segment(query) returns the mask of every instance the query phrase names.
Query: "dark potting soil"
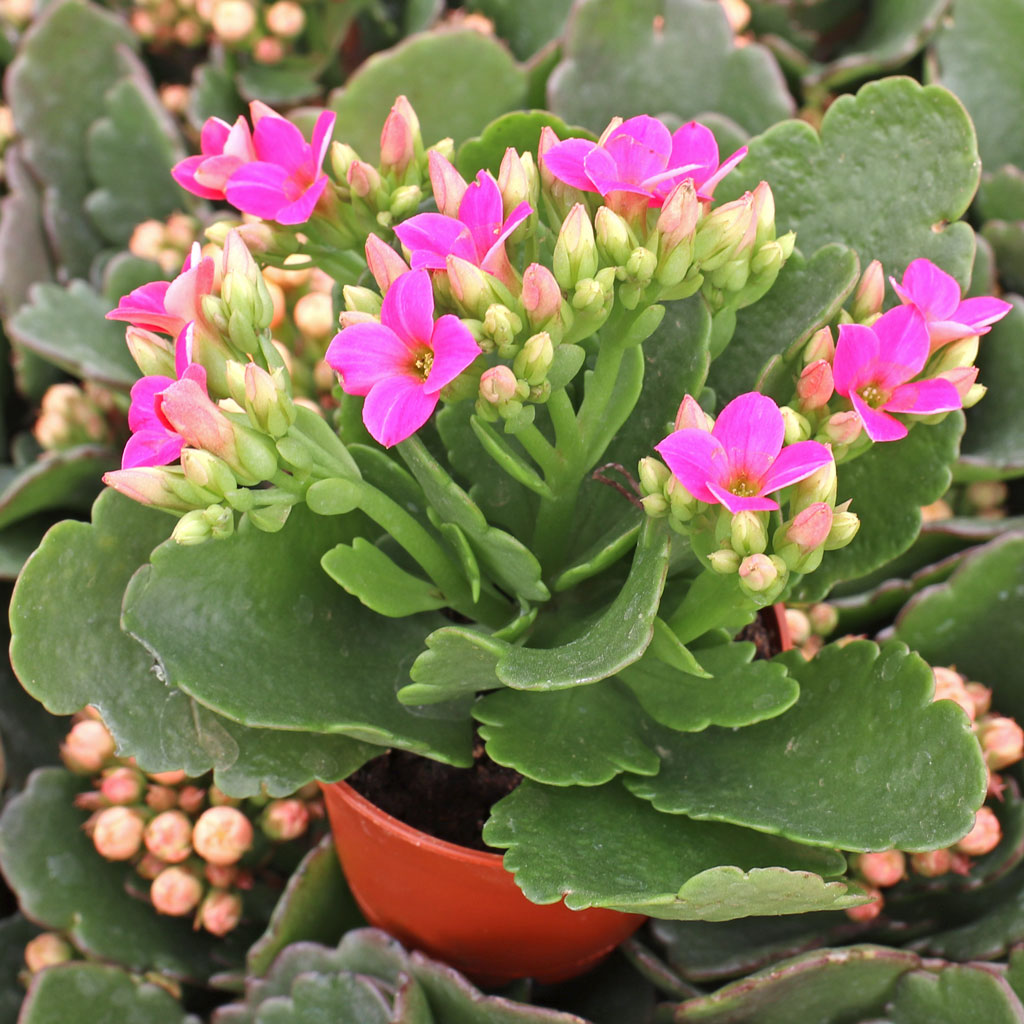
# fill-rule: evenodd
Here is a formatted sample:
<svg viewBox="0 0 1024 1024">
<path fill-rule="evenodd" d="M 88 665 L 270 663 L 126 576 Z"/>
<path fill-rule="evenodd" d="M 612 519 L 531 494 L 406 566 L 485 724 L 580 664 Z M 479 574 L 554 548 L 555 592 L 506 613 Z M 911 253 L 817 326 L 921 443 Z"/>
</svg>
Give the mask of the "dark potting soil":
<svg viewBox="0 0 1024 1024">
<path fill-rule="evenodd" d="M 456 768 L 405 751 L 390 750 L 368 762 L 346 780 L 354 789 L 378 807 L 397 819 L 434 837 L 476 850 L 497 852 L 482 841 L 481 832 L 493 804 L 516 788 L 523 778 L 516 770 L 494 763 L 486 754 L 483 741 L 477 736 L 474 743 L 474 765 L 470 768 Z M 771 608 L 765 610 L 738 634 L 735 639 L 754 642 L 757 658 L 770 658 L 782 649 L 778 623 Z"/>
</svg>

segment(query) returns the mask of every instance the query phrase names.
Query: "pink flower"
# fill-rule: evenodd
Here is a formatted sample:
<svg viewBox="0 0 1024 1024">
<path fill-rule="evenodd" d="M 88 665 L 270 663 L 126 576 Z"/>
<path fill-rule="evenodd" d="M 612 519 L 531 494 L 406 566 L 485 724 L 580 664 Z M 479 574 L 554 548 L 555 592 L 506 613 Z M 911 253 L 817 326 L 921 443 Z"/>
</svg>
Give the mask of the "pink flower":
<svg viewBox="0 0 1024 1024">
<path fill-rule="evenodd" d="M 904 304 L 914 306 L 925 318 L 932 352 L 943 345 L 959 339 L 987 333 L 991 325 L 1004 317 L 1012 308 L 1011 303 L 992 297 L 980 297 L 961 300 L 960 288 L 955 279 L 927 259 L 919 258 L 909 264 L 899 284 L 890 276 L 890 282 Z"/>
<path fill-rule="evenodd" d="M 105 315 L 107 319 L 125 321 L 136 327 L 178 336 L 189 322 L 203 319 L 201 298 L 213 291 L 215 275 L 214 260 L 210 257 L 202 258 L 199 244 L 195 243 L 179 274 L 172 282 L 158 281 L 141 286 L 122 298 L 118 306 Z"/>
<path fill-rule="evenodd" d="M 697 122 L 690 122 L 671 134 L 662 122 L 646 114 L 625 120 L 614 118 L 596 144 L 582 139 L 569 139 L 558 143 L 544 154 L 544 163 L 548 171 L 561 181 L 583 191 L 598 192 L 604 197 L 615 192 L 631 193 L 646 197 L 648 206 L 661 207 L 672 188 L 687 178 L 692 180 L 700 199 L 710 202 L 715 186 L 747 153 L 746 147 L 740 148 L 719 166 L 717 144 L 710 130 Z"/>
<path fill-rule="evenodd" d="M 951 411 L 963 407 L 956 385 L 945 379 L 911 381 L 922 370 L 929 355 L 929 335 L 924 316 L 914 305 L 900 305 L 883 314 L 871 327 L 858 324 L 840 325 L 833 370 L 836 392 L 849 400 L 860 417 L 869 436 L 874 441 L 899 440 L 907 435 L 908 428 L 890 413 L 928 414 Z"/>
<path fill-rule="evenodd" d="M 438 213 L 419 214 L 396 226 L 394 231 L 409 252 L 412 268 L 446 269 L 448 255 L 454 255 L 508 283 L 511 271 L 505 251 L 505 241 L 515 228 L 534 211 L 527 202 L 520 202 L 505 219 L 501 194 L 497 182 L 489 172 L 480 170 L 475 181 L 467 187 L 459 202 L 457 218 Z M 439 156 L 431 170 L 438 172 L 436 165 L 443 158 Z M 448 175 L 458 173 L 448 164 Z M 442 206 L 442 197 L 436 195 L 437 205 Z"/>
<path fill-rule="evenodd" d="M 363 411 L 364 422 L 372 436 L 387 448 L 407 438 L 426 422 L 438 403 L 440 390 L 470 365 L 481 350 L 464 324 L 455 315 L 445 315 L 433 321 L 434 300 L 429 275 L 424 270 L 413 270 L 396 279 L 383 299 L 380 323 L 356 323 L 339 332 L 331 342 L 326 355 L 327 362 L 341 375 L 343 389 L 349 394 L 366 396 Z"/>
<path fill-rule="evenodd" d="M 288 225 L 303 223 L 308 220 L 327 185 L 327 175 L 320 170 L 330 142 L 336 115 L 330 111 L 321 112 L 314 127 L 311 145 L 307 143 L 297 127 L 265 105 L 253 103 L 251 107 L 254 124 L 253 143 L 255 159 L 244 163 L 231 173 L 225 187 L 227 201 L 243 212 Z"/>
<path fill-rule="evenodd" d="M 256 160 L 257 156 L 248 124 L 241 115 L 232 126 L 218 118 L 208 118 L 201 131 L 200 142 L 201 154 L 187 158 L 177 163 L 172 169 L 172 177 L 187 191 L 206 199 L 221 200 L 226 198 L 225 191 L 228 180 L 242 165 Z"/>
<path fill-rule="evenodd" d="M 764 496 L 805 478 L 833 461 L 829 447 L 813 441 L 798 442 L 783 448 L 785 428 L 782 414 L 773 400 L 755 391 L 734 398 L 720 413 L 711 431 L 690 427 L 676 430 L 655 447 L 679 481 L 699 501 L 723 504 L 731 512 L 779 509 L 778 502 Z"/>
</svg>

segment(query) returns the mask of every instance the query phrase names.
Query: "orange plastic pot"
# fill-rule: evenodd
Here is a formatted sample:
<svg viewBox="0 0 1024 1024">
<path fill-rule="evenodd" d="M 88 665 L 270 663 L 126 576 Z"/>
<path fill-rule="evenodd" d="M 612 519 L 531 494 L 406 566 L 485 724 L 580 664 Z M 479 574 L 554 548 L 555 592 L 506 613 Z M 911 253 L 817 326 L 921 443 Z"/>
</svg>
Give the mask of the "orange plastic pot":
<svg viewBox="0 0 1024 1024">
<path fill-rule="evenodd" d="M 345 783 L 321 784 L 339 857 L 352 892 L 368 923 L 387 931 L 408 946 L 436 957 L 484 985 L 498 985 L 525 976 L 544 982 L 561 981 L 585 972 L 632 934 L 646 918 L 603 909 L 571 910 L 562 903 L 538 905 L 527 900 L 503 866 L 501 855 L 468 849 L 430 836 L 386 814 Z"/>
</svg>

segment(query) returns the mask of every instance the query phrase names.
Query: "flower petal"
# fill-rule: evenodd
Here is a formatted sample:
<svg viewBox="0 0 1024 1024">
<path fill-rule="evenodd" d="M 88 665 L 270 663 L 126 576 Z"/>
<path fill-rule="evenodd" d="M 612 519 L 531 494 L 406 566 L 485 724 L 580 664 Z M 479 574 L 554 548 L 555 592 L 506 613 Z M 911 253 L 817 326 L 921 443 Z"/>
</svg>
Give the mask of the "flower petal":
<svg viewBox="0 0 1024 1024">
<path fill-rule="evenodd" d="M 179 458 L 184 442 L 180 436 L 162 429 L 151 428 L 138 431 L 131 436 L 125 446 L 122 457 L 121 468 L 128 469 L 146 466 L 161 466 L 170 464 Z"/>
<path fill-rule="evenodd" d="M 499 249 L 503 251 L 504 243 L 519 224 L 533 213 L 533 208 L 525 201 L 514 208 L 502 226 L 500 233 L 480 260 L 480 267 L 491 272 L 490 267 L 500 265 L 494 262 Z M 498 274 L 494 276 L 502 276 Z"/>
<path fill-rule="evenodd" d="M 862 421 L 866 432 L 873 442 L 881 442 L 899 440 L 907 436 L 908 430 L 906 426 L 895 418 L 868 406 L 856 392 L 851 392 L 849 397 L 855 409 Z"/>
<path fill-rule="evenodd" d="M 928 259 L 918 258 L 909 264 L 899 285 L 892 281 L 893 288 L 904 302 L 915 305 L 928 320 L 947 320 L 960 302 L 960 287 L 952 276 L 943 271 Z"/>
<path fill-rule="evenodd" d="M 543 159 L 544 167 L 557 179 L 571 186 L 584 191 L 595 191 L 595 187 L 584 168 L 584 162 L 589 153 L 597 148 L 596 144 L 585 139 L 573 138 L 558 143 L 545 153 Z"/>
<path fill-rule="evenodd" d="M 424 389 L 427 394 L 434 394 L 453 380 L 468 367 L 481 353 L 481 349 L 469 331 L 459 318 L 448 314 L 439 318 L 434 325 L 431 343 L 433 358 L 430 372 L 424 384 Z"/>
<path fill-rule="evenodd" d="M 651 197 L 652 192 L 637 181 L 630 180 L 625 177 L 613 156 L 605 149 L 595 147 L 585 159 L 585 170 L 592 184 L 592 190 L 597 190 L 603 197 L 613 191 L 624 191 Z"/>
<path fill-rule="evenodd" d="M 393 331 L 408 347 L 425 349 L 429 346 L 434 328 L 433 312 L 434 308 L 434 298 L 429 274 L 424 270 L 412 270 L 397 278 L 382 300 L 381 322 Z"/>
<path fill-rule="evenodd" d="M 130 405 L 128 419 L 129 427 L 133 432 L 150 428 L 159 422 L 155 409 L 155 401 L 158 394 L 174 383 L 172 378 L 161 375 L 149 375 L 141 378 L 134 383 L 130 392 Z"/>
<path fill-rule="evenodd" d="M 412 217 L 394 228 L 396 234 L 410 254 L 410 262 L 414 268 L 445 269 L 447 256 L 454 255 L 476 265 L 477 255 L 470 231 L 457 219 L 434 213 L 424 213 Z"/>
<path fill-rule="evenodd" d="M 884 407 L 887 412 L 925 414 L 953 411 L 962 407 L 962 401 L 956 386 L 948 380 L 937 378 L 907 383 L 896 388 Z"/>
<path fill-rule="evenodd" d="M 839 328 L 839 334 L 833 364 L 833 378 L 836 392 L 846 397 L 870 381 L 873 370 L 879 358 L 879 340 L 872 328 L 864 325 L 856 324 L 841 324 Z"/>
<path fill-rule="evenodd" d="M 429 419 L 439 401 L 437 393 L 428 395 L 424 392 L 423 387 L 410 377 L 393 377 L 375 385 L 366 398 L 363 408 L 363 421 L 371 435 L 382 445 L 389 447 L 409 437 Z"/>
<path fill-rule="evenodd" d="M 320 113 L 315 123 L 312 136 L 311 147 L 316 169 L 320 169 L 332 140 L 332 136 L 336 115 L 333 111 L 325 110 Z"/>
<path fill-rule="evenodd" d="M 383 324 L 359 323 L 346 328 L 336 335 L 328 347 L 325 358 L 329 365 L 341 375 L 343 389 L 347 394 L 366 395 L 377 383 L 395 376 L 409 375 L 415 358 L 414 351 L 392 330 Z"/>
<path fill-rule="evenodd" d="M 287 169 L 275 163 L 258 161 L 241 166 L 228 182 L 225 192 L 227 201 L 243 212 L 267 219 L 276 219 L 278 212 L 290 202 L 287 190 L 289 175 Z"/>
<path fill-rule="evenodd" d="M 289 170 L 299 170 L 311 157 L 311 150 L 302 133 L 297 126 L 285 118 L 279 116 L 261 118 L 254 129 L 253 136 L 254 149 L 258 160 L 278 165 Z"/>
<path fill-rule="evenodd" d="M 779 505 L 775 500 L 761 496 L 742 496 L 736 495 L 714 482 L 708 482 L 708 488 L 716 500 L 730 511 L 734 513 L 746 510 L 757 511 L 778 509 Z"/>
<path fill-rule="evenodd" d="M 668 168 L 698 165 L 692 176 L 697 187 L 718 169 L 719 153 L 718 146 L 713 134 L 707 127 L 694 120 L 677 129 L 672 136 L 672 147 L 668 162 Z"/>
<path fill-rule="evenodd" d="M 655 447 L 673 473 L 690 493 L 699 500 L 714 504 L 717 500 L 708 487 L 709 481 L 718 483 L 727 468 L 727 459 L 721 443 L 711 433 L 696 429 L 686 428 L 672 433 Z"/>
<path fill-rule="evenodd" d="M 657 119 L 646 115 L 638 115 L 625 121 L 607 137 L 603 147 L 615 161 L 620 179 L 638 186 L 648 178 L 665 170 L 673 147 L 673 139 L 665 125 Z"/>
<path fill-rule="evenodd" d="M 326 174 L 323 174 L 303 191 L 297 199 L 278 210 L 274 220 L 283 225 L 291 225 L 304 223 L 309 220 L 318 201 L 326 188 L 328 180 Z"/>
<path fill-rule="evenodd" d="M 977 297 L 963 300 L 957 307 L 950 318 L 964 325 L 969 329 L 968 334 L 981 334 L 994 323 L 1006 316 L 1013 308 L 1012 304 L 1003 300 L 993 297 Z"/>
<path fill-rule="evenodd" d="M 488 172 L 482 170 L 477 175 L 476 180 L 468 185 L 459 206 L 458 220 L 468 229 L 473 239 L 475 254 L 474 262 L 477 266 L 484 256 L 495 243 L 500 234 L 504 217 L 501 193 L 495 180 Z"/>
<path fill-rule="evenodd" d="M 698 198 L 711 201 L 713 192 L 718 183 L 725 178 L 738 163 L 746 156 L 749 149 L 745 146 L 739 148 L 722 163 L 715 173 L 698 185 L 697 190 Z"/>
<path fill-rule="evenodd" d="M 198 182 L 195 176 L 197 170 L 206 158 L 200 155 L 188 157 L 174 165 L 171 170 L 172 177 L 179 185 L 187 191 L 202 198 L 211 199 L 224 199 L 224 194 L 222 190 L 209 187 Z"/>
<path fill-rule="evenodd" d="M 773 462 L 762 479 L 762 492 L 773 492 L 805 478 L 833 461 L 833 455 L 829 448 L 823 444 L 813 441 L 802 441 L 784 447 L 777 458 Z"/>
<path fill-rule="evenodd" d="M 922 370 L 929 354 L 930 346 L 926 322 L 920 311 L 914 305 L 900 305 L 883 314 L 872 326 L 879 343 L 879 358 L 877 364 L 880 371 L 875 380 L 882 387 L 889 390 L 905 382 Z"/>
<path fill-rule="evenodd" d="M 717 418 L 712 432 L 724 448 L 729 461 L 728 479 L 718 478 L 725 486 L 735 475 L 743 476 L 751 482 L 761 479 L 782 447 L 785 430 L 783 417 L 776 403 L 770 398 L 755 391 L 738 396 L 726 405 Z"/>
</svg>

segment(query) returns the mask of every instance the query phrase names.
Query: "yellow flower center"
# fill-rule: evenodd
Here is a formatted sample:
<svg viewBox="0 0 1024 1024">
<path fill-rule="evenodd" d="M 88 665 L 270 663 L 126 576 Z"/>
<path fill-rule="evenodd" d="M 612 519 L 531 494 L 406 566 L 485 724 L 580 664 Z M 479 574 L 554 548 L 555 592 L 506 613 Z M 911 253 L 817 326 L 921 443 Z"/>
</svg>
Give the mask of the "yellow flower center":
<svg viewBox="0 0 1024 1024">
<path fill-rule="evenodd" d="M 422 353 L 416 360 L 414 364 L 415 369 L 419 372 L 423 380 L 426 381 L 432 368 L 433 360 L 433 353 L 428 350 Z"/>
<path fill-rule="evenodd" d="M 746 497 L 756 496 L 758 493 L 757 489 L 745 478 L 741 478 L 733 482 L 729 488 L 730 492 L 737 496 Z"/>
<path fill-rule="evenodd" d="M 866 403 L 872 408 L 878 408 L 883 405 L 890 397 L 890 393 L 886 391 L 873 383 L 860 390 L 860 395 Z"/>
</svg>

